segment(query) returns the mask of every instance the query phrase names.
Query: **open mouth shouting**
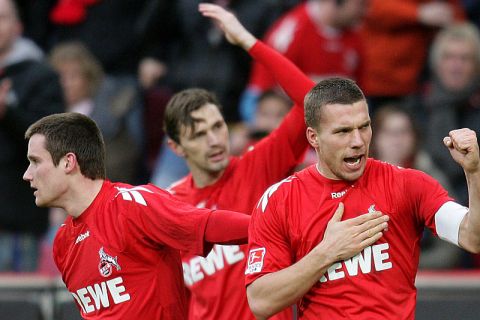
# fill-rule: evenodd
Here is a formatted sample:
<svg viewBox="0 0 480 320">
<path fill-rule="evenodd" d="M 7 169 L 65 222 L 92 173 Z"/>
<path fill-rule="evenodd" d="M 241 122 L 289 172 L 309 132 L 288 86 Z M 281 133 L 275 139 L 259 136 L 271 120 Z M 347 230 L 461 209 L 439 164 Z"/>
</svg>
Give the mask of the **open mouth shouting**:
<svg viewBox="0 0 480 320">
<path fill-rule="evenodd" d="M 360 169 L 362 167 L 362 163 L 364 158 L 364 155 L 358 155 L 350 157 L 345 157 L 344 160 L 344 162 L 347 168 L 353 171 Z"/>
</svg>

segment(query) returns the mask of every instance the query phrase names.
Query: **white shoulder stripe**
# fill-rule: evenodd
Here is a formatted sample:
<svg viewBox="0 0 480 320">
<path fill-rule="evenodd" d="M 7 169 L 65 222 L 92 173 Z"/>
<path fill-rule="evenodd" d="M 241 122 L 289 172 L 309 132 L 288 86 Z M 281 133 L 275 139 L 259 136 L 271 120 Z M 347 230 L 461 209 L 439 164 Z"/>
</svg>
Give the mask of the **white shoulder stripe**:
<svg viewBox="0 0 480 320">
<path fill-rule="evenodd" d="M 435 218 L 436 229 L 438 236 L 442 239 L 452 243 L 459 246 L 458 239 L 460 225 L 464 217 L 467 213 L 469 209 L 468 208 L 457 203 L 452 201 L 449 201 L 442 205 L 436 213 Z"/>
</svg>

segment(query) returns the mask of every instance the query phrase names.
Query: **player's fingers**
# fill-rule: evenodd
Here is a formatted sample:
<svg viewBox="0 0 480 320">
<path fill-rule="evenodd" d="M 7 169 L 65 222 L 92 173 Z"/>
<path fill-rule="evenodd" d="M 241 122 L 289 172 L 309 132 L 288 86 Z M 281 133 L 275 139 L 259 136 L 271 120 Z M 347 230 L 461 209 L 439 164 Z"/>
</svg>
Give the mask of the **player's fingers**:
<svg viewBox="0 0 480 320">
<path fill-rule="evenodd" d="M 383 232 L 380 231 L 367 238 L 360 243 L 361 247 L 361 251 L 362 250 L 367 247 L 372 245 L 378 241 L 383 235 Z"/>
<path fill-rule="evenodd" d="M 384 232 L 388 227 L 388 223 L 386 222 L 382 222 L 382 223 L 375 226 L 364 231 L 358 235 L 359 239 L 363 241 L 363 240 L 374 237 L 374 236 L 380 232 Z"/>
<path fill-rule="evenodd" d="M 336 222 L 341 221 L 342 215 L 343 217 L 344 208 L 344 204 L 341 202 L 340 202 L 334 214 L 330 220 L 332 222 Z"/>
<path fill-rule="evenodd" d="M 354 218 L 347 220 L 350 225 L 355 226 L 361 225 L 367 222 L 368 221 L 373 220 L 382 216 L 384 214 L 383 213 L 379 211 L 375 211 L 370 213 L 367 213 L 363 214 Z"/>
<path fill-rule="evenodd" d="M 357 232 L 359 235 L 360 239 L 364 240 L 363 239 L 371 237 L 375 234 L 388 228 L 388 216 L 383 216 L 376 219 L 367 222 L 357 228 Z"/>
<path fill-rule="evenodd" d="M 449 137 L 444 137 L 443 140 L 444 145 L 448 148 L 453 148 L 453 146 L 452 139 Z"/>
</svg>

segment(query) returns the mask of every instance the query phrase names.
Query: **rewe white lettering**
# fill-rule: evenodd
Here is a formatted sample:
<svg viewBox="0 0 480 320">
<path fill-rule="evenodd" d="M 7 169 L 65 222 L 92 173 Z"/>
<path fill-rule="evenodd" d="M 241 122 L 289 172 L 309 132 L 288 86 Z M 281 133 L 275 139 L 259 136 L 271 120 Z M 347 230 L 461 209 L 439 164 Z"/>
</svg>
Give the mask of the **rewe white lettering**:
<svg viewBox="0 0 480 320">
<path fill-rule="evenodd" d="M 382 254 L 382 251 L 387 250 L 389 249 L 389 245 L 388 243 L 384 243 L 372 247 L 374 258 L 375 270 L 380 271 L 392 268 L 392 263 L 390 262 L 383 262 L 389 258 L 389 256 L 388 252 L 383 252 Z"/>
<path fill-rule="evenodd" d="M 224 261 L 222 253 L 222 246 L 215 246 L 210 252 L 206 258 L 207 259 L 201 259 L 200 262 L 204 272 L 208 275 L 210 275 L 214 274 L 216 270 L 219 270 L 224 268 Z"/>
<path fill-rule="evenodd" d="M 336 262 L 338 263 L 334 263 L 327 271 L 329 280 L 334 280 L 346 277 L 345 276 L 345 272 L 341 271 L 338 270 L 342 268 L 342 266 L 340 262 Z"/>
<path fill-rule="evenodd" d="M 212 276 L 218 271 L 224 269 L 226 265 L 232 265 L 245 259 L 245 255 L 238 245 L 227 246 L 219 245 L 215 245 L 213 250 L 208 255 L 206 258 L 196 256 L 196 257 L 191 258 L 189 262 L 184 262 L 182 263 L 184 275 L 184 280 L 186 285 L 192 285 L 197 282 L 203 280 L 207 276 Z"/>
<path fill-rule="evenodd" d="M 224 252 L 225 258 L 228 264 L 231 265 L 236 263 L 244 259 L 245 255 L 243 251 L 241 251 L 239 246 L 238 245 L 235 245 L 231 246 L 221 246 L 224 248 Z"/>
<path fill-rule="evenodd" d="M 190 269 L 190 265 L 187 263 L 183 262 L 182 264 L 183 270 L 184 281 L 187 286 L 189 286 L 193 284 L 193 278 L 192 280 Z"/>
<path fill-rule="evenodd" d="M 119 304 L 130 300 L 130 295 L 127 293 L 121 277 L 118 277 L 104 282 L 83 288 L 78 289 L 75 293 L 71 293 L 84 312 L 89 313 L 102 308 L 106 308 L 110 306 L 108 295 L 110 295 L 113 301 L 113 304 Z M 95 305 L 91 304 L 92 300 L 92 297 Z"/>
<path fill-rule="evenodd" d="M 360 253 L 350 259 L 344 260 L 344 263 L 347 270 L 348 274 L 352 276 L 356 276 L 358 273 L 358 268 L 360 265 L 361 272 L 365 274 L 370 273 L 371 271 L 371 256 L 372 248 L 369 246 L 363 250 L 363 255 Z"/>
<path fill-rule="evenodd" d="M 321 277 L 320 282 L 332 281 L 344 278 L 345 276 L 345 271 L 350 276 L 357 276 L 360 270 L 362 274 L 369 274 L 372 270 L 372 261 L 375 271 L 381 271 L 393 268 L 392 262 L 386 260 L 390 259 L 388 251 L 389 247 L 388 243 L 377 244 L 366 248 L 362 252 L 351 258 L 334 264 L 328 268 L 325 274 Z"/>
<path fill-rule="evenodd" d="M 103 282 L 99 285 L 100 284 L 94 284 L 94 291 L 91 286 L 88 286 L 87 289 L 94 301 L 96 310 L 100 309 L 100 302 L 104 308 L 109 307 L 108 293 L 107 291 L 106 284 L 107 283 Z"/>
</svg>

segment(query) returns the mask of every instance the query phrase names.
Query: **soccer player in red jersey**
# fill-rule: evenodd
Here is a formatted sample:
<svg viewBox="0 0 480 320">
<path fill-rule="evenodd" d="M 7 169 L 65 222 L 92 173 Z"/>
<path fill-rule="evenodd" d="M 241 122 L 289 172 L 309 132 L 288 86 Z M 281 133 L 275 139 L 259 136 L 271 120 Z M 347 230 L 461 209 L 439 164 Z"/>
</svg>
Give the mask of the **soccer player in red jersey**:
<svg viewBox="0 0 480 320">
<path fill-rule="evenodd" d="M 54 241 L 54 260 L 68 289 L 73 296 L 84 319 L 185 319 L 187 308 L 181 268 L 180 250 L 201 254 L 207 253 L 213 243 L 246 243 L 249 216 L 229 211 L 200 209 L 174 199 L 171 194 L 152 185 L 134 186 L 122 183 L 113 183 L 105 179 L 105 148 L 102 136 L 95 122 L 86 116 L 76 113 L 64 113 L 45 117 L 30 126 L 25 135 L 29 139 L 28 148 L 29 165 L 23 177 L 34 190 L 35 202 L 38 207 L 60 207 L 69 214 L 59 230 Z"/>
<path fill-rule="evenodd" d="M 464 169 L 469 189 L 469 209 L 452 200 L 438 182 L 423 172 L 394 166 L 368 157 L 369 147 L 372 134 L 367 104 L 363 93 L 352 80 L 333 78 L 319 82 L 305 97 L 305 109 L 308 141 L 316 150 L 318 162 L 270 187 L 259 201 L 253 214 L 249 230 L 249 254 L 246 270 L 247 295 L 250 306 L 258 319 L 265 319 L 286 306 L 297 303 L 299 319 L 414 319 L 416 294 L 414 282 L 418 266 L 420 238 L 425 225 L 441 238 L 472 252 L 480 252 L 480 167 L 479 148 L 475 132 L 469 129 L 451 130 L 443 142 L 457 163 Z M 388 230 L 374 243 L 356 254 L 331 250 L 340 243 L 332 241 L 332 229 L 329 222 L 340 202 L 344 205 L 343 218 L 350 219 L 366 212 L 379 210 L 390 218 Z M 359 233 L 352 228 L 352 234 Z"/>
<path fill-rule="evenodd" d="M 252 148 L 241 157 L 229 157 L 228 129 L 220 111 L 220 107 L 212 93 L 199 89 L 187 89 L 176 94 L 167 105 L 165 116 L 165 126 L 169 139 L 169 144 L 176 153 L 185 158 L 191 174 L 172 185 L 169 189 L 175 197 L 199 207 L 226 209 L 244 212 L 251 212 L 260 196 L 268 186 L 289 175 L 302 158 L 308 146 L 305 136 L 306 127 L 304 123 L 303 100 L 305 95 L 314 83 L 285 58 L 253 37 L 238 21 L 234 15 L 218 6 L 211 4 L 200 4 L 200 10 L 203 15 L 212 18 L 221 27 L 229 41 L 244 48 L 251 56 L 265 65 L 279 81 L 292 99 L 296 103 L 279 127 Z M 206 258 L 190 255 L 183 255 L 184 278 L 191 295 L 189 319 L 241 319 L 255 319 L 247 304 L 244 282 L 244 269 L 246 262 L 246 246 L 216 246 Z M 377 216 L 363 217 L 371 222 L 363 227 L 373 228 L 380 223 Z M 291 319 L 292 313 L 288 310 L 277 316 L 277 319 Z M 351 223 L 361 224 L 362 220 Z"/>
</svg>

